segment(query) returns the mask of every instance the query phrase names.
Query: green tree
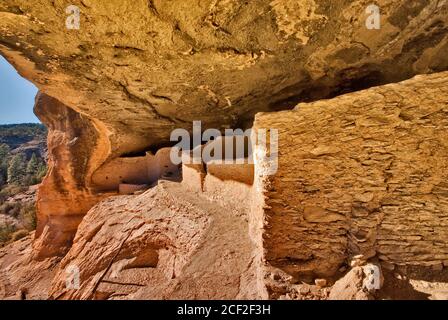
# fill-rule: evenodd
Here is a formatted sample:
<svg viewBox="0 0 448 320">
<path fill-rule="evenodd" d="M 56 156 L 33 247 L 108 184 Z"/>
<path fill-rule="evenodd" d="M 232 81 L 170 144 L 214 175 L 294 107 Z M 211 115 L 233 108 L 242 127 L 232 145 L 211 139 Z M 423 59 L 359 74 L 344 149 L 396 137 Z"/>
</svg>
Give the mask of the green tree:
<svg viewBox="0 0 448 320">
<path fill-rule="evenodd" d="M 4 185 L 5 185 L 7 179 L 6 176 L 6 171 L 4 171 L 1 167 L 0 170 L 0 188 Z"/>
<path fill-rule="evenodd" d="M 28 185 L 33 185 L 37 184 L 41 182 L 46 173 L 46 166 L 44 162 L 33 153 L 33 154 L 29 161 L 28 162 L 26 169 L 26 176 L 25 183 L 28 187 Z"/>
<path fill-rule="evenodd" d="M 38 159 L 35 154 L 34 152 L 27 165 L 26 172 L 27 175 L 32 176 L 36 175 L 39 168 L 39 163 Z"/>
<path fill-rule="evenodd" d="M 5 144 L 0 144 L 0 188 L 6 183 L 7 179 L 7 175 L 8 161 L 10 150 L 9 146 Z"/>
<path fill-rule="evenodd" d="M 6 161 L 9 155 L 10 151 L 10 149 L 8 145 L 4 144 L 0 144 L 0 163 L 2 163 Z"/>
<path fill-rule="evenodd" d="M 7 172 L 7 180 L 8 184 L 20 185 L 24 185 L 25 183 L 24 178 L 25 180 L 26 174 L 26 160 L 24 155 L 22 154 L 15 154 L 9 162 L 9 164 Z"/>
<path fill-rule="evenodd" d="M 38 165 L 37 175 L 38 183 L 40 183 L 45 176 L 47 172 L 47 166 L 45 162 L 44 161 L 40 161 Z"/>
</svg>

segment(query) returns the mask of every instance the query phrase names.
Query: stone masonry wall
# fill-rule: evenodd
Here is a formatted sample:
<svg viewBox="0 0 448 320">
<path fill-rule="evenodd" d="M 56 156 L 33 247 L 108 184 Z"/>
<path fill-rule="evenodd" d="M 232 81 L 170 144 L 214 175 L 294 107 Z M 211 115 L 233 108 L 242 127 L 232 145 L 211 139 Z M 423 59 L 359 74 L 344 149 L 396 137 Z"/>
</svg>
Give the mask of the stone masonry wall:
<svg viewBox="0 0 448 320">
<path fill-rule="evenodd" d="M 332 276 L 353 255 L 362 254 L 367 258 L 378 257 L 383 263 L 439 267 L 448 263 L 448 72 L 414 78 L 401 83 L 388 85 L 313 103 L 298 105 L 294 111 L 258 114 L 254 128 L 275 128 L 279 130 L 279 171 L 274 175 L 262 181 L 265 197 L 263 238 L 267 262 L 297 277 Z"/>
</svg>

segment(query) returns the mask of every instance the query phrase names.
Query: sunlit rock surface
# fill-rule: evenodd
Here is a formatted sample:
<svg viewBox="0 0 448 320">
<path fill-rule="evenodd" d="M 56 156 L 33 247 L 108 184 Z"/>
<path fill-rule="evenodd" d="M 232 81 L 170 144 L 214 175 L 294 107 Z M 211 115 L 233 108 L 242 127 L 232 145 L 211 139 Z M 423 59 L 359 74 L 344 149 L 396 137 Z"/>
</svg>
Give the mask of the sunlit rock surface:
<svg viewBox="0 0 448 320">
<path fill-rule="evenodd" d="M 312 283 L 315 277 L 339 278 L 352 254 L 363 254 L 366 259 L 378 259 L 390 268 L 401 265 L 446 270 L 444 211 L 446 73 L 439 73 L 448 69 L 448 5 L 446 1 L 376 1 L 381 13 L 379 30 L 366 28 L 368 1 L 262 0 L 243 2 L 237 0 L 205 1 L 172 0 L 70 1 L 80 9 L 80 30 L 66 29 L 66 1 L 3 0 L 0 4 L 0 53 L 41 90 L 34 110 L 49 129 L 49 172 L 38 193 L 38 227 L 32 250 L 21 257 L 17 248 L 0 256 L 6 298 L 13 295 L 24 286 L 38 290 L 29 297 L 74 298 L 259 298 L 327 298 L 328 291 L 318 287 L 298 287 L 293 283 L 302 279 Z M 141 185 L 142 181 L 129 181 L 118 173 L 113 182 L 104 181 L 117 163 L 133 163 L 170 145 L 170 133 L 177 128 L 191 129 L 193 120 L 201 120 L 203 129 L 250 128 L 258 112 L 255 128 L 280 128 L 279 171 L 267 181 L 259 177 L 262 163 L 254 166 L 254 186 L 227 184 L 198 168 L 184 167 L 186 181 L 162 192 L 198 192 L 197 204 L 200 218 L 189 216 L 187 225 L 175 225 L 175 208 L 182 210 L 183 197 L 178 203 L 165 202 L 160 227 L 148 207 L 135 203 L 146 226 L 134 225 L 130 211 L 118 209 L 120 187 Z M 221 260 L 217 254 L 225 245 L 220 242 L 210 263 L 221 262 L 226 266 L 221 277 L 229 279 L 228 290 L 217 294 L 215 280 L 204 280 L 221 272 L 217 266 L 208 271 L 188 254 L 201 244 L 182 242 L 190 227 L 200 229 L 207 245 L 212 245 L 221 235 L 242 241 L 235 254 Z M 137 233 L 119 261 L 137 257 L 138 262 L 129 261 L 130 278 L 140 262 L 158 278 L 138 278 L 131 290 L 114 289 L 110 272 L 119 277 L 128 264 L 111 269 L 129 229 Z M 75 293 L 63 291 L 64 269 L 71 261 L 87 267 L 82 272 L 83 290 Z M 212 211 L 226 212 L 231 232 L 225 233 L 203 231 L 205 216 Z M 437 75 L 417 77 L 409 82 L 380 87 L 328 100 L 323 99 L 431 73 Z M 44 281 L 24 275 L 28 268 L 48 268 Z M 203 287 L 194 287 L 189 281 L 196 270 L 204 272 Z M 235 277 L 227 268 L 233 264 L 248 277 Z M 213 171 L 226 178 L 235 175 L 218 166 Z M 274 113 L 304 102 L 322 101 L 299 105 L 298 110 Z M 147 287 L 155 284 L 165 289 L 157 293 L 147 291 Z M 170 259 L 177 256 L 184 261 L 171 267 Z M 141 256 L 141 248 L 149 248 L 153 255 Z M 169 246 L 175 243 L 186 247 L 177 252 Z M 201 192 L 208 192 L 207 200 L 199 201 Z M 155 252 L 167 254 L 155 262 Z M 109 226 L 108 218 L 123 226 Z M 89 240 L 94 251 L 84 251 Z M 175 270 L 175 282 L 167 278 Z M 178 280 L 182 289 L 171 287 Z M 4 283 L 11 271 L 15 275 Z M 230 218 L 235 211 L 239 220 Z M 112 264 L 103 265 L 109 257 Z M 122 198 L 130 203 L 138 200 Z"/>
</svg>

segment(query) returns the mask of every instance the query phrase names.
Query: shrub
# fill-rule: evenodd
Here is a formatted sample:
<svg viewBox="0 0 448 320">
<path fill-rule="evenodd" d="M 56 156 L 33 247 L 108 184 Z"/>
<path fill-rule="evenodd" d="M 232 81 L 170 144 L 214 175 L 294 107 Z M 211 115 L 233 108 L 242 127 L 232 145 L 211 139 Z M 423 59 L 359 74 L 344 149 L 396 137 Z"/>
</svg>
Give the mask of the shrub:
<svg viewBox="0 0 448 320">
<path fill-rule="evenodd" d="M 11 185 L 7 185 L 0 191 L 0 195 L 7 197 L 13 196 L 17 194 L 21 193 L 27 190 L 28 188 L 23 186 Z"/>
<path fill-rule="evenodd" d="M 5 224 L 7 225 L 0 225 L 0 247 L 6 245 L 12 238 L 12 236 L 16 230 L 16 227 L 10 224 Z"/>
<path fill-rule="evenodd" d="M 20 210 L 19 221 L 28 232 L 36 229 L 37 225 L 36 207 L 34 203 L 26 203 L 24 204 L 23 204 Z"/>
<path fill-rule="evenodd" d="M 0 207 L 0 213 L 3 214 L 16 218 L 18 218 L 21 211 L 21 205 L 20 203 L 16 203 L 4 202 Z"/>
<path fill-rule="evenodd" d="M 11 235 L 11 241 L 14 242 L 26 237 L 29 235 L 29 231 L 24 229 L 22 229 L 15 232 Z"/>
<path fill-rule="evenodd" d="M 35 230 L 37 225 L 37 221 L 35 204 L 30 202 L 26 203 L 7 203 L 0 205 L 0 214 L 4 214 L 18 219 L 20 224 L 27 230 L 30 231 Z"/>
</svg>

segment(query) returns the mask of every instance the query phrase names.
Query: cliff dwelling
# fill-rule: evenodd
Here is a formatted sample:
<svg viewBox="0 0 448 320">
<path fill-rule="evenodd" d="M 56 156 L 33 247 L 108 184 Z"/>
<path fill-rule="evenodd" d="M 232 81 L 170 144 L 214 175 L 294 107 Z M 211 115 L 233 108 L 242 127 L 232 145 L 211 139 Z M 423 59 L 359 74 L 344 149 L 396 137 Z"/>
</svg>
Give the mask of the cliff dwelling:
<svg viewBox="0 0 448 320">
<path fill-rule="evenodd" d="M 8 243 L 0 252 L 0 299 L 20 299 L 19 290 L 26 288 L 25 299 L 84 300 L 259 300 L 291 300 L 448 299 L 448 1 L 375 1 L 381 11 L 367 11 L 370 1 L 283 0 L 232 1 L 167 1 L 123 0 L 119 2 L 75 0 L 68 16 L 65 1 L 3 0 L 0 4 L 0 54 L 39 89 L 33 110 L 48 130 L 48 171 L 37 193 L 37 229 L 19 241 Z M 172 138 L 177 129 L 192 136 L 213 132 L 215 136 L 178 151 Z M 67 270 L 75 270 L 77 285 L 67 286 Z M 251 135 L 225 135 L 226 130 L 250 130 Z M 366 18 L 381 13 L 381 25 Z M 79 14 L 69 29 L 66 18 Z M 203 125 L 197 133 L 195 127 L 197 121 Z"/>
<path fill-rule="evenodd" d="M 176 179 L 180 174 L 179 166 L 174 165 L 170 160 L 170 148 L 162 148 L 154 155 L 150 152 L 146 152 L 144 156 L 122 156 L 108 162 L 98 169 L 92 176 L 92 183 L 99 192 L 118 192 L 121 194 L 128 193 L 132 193 L 138 189 L 144 190 L 155 183 L 160 179 Z"/>
</svg>

